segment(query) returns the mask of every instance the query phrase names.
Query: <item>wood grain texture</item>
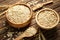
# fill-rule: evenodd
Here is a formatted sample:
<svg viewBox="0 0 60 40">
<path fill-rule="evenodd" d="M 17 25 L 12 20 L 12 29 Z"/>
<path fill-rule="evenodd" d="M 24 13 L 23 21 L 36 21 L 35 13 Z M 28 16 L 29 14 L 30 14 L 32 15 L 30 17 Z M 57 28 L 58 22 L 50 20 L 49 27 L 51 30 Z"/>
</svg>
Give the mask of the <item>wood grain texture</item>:
<svg viewBox="0 0 60 40">
<path fill-rule="evenodd" d="M 46 38 L 46 40 L 60 40 L 60 22 L 56 27 L 56 28 L 50 30 L 46 30 L 40 28 L 39 27 L 39 31 L 41 29 L 41 30 Z M 1 35 L 0 36 L 0 40 L 8 40 L 6 39 L 12 40 L 14 39 L 11 39 L 13 38 L 17 38 L 16 37 L 20 31 L 22 34 L 23 31 L 27 29 L 28 28 L 24 28 L 20 29 L 19 30 L 11 27 L 11 29 L 8 24 L 7 22 L 5 26 L 7 26 L 8 29 L 7 32 Z M 46 5 L 42 8 L 50 8 L 56 11 L 57 11 L 57 12 L 59 15 L 60 17 L 60 0 L 53 0 L 53 3 L 51 4 Z M 22 1 L 20 0 L 15 1 L 17 0 L 6 0 L 2 2 L 1 1 L 0 5 L 6 5 L 10 4 L 10 5 L 15 3 L 19 1 Z M 35 16 L 37 11 L 33 13 L 33 15 L 30 25 L 27 26 L 29 26 L 34 25 L 38 27 L 38 26 L 35 21 Z M 39 32 L 37 34 L 32 37 L 28 38 L 24 38 L 24 40 L 39 40 Z M 9 39 L 8 35 L 7 37 L 6 35 L 7 35 L 8 32 L 13 32 L 14 33 L 12 37 Z M 4 21 L 7 19 L 3 18 L 4 19 L 0 19 Z M 6 36 L 6 37 L 8 38 L 3 37 Z M 26 0 L 25 1 L 26 3 Z M 3 9 L 3 8 L 2 7 L 2 9 Z M 0 8 L 0 10 L 1 10 L 1 9 Z M 41 10 L 41 9 L 40 8 L 40 10 Z M 39 11 L 39 10 L 38 9 L 38 11 Z M 3 12 L 3 11 L 2 10 L 2 12 Z M 22 29 L 23 29 L 23 30 L 22 31 Z M 17 32 L 17 33 L 16 34 L 16 32 Z"/>
</svg>

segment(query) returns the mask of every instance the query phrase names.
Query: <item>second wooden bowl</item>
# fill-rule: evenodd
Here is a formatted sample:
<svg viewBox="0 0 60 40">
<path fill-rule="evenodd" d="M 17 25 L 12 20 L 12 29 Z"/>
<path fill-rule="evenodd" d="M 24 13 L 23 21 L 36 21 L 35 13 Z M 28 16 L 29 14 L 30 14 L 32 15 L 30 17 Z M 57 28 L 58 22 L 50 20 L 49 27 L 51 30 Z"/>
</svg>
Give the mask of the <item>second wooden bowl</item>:
<svg viewBox="0 0 60 40">
<path fill-rule="evenodd" d="M 36 17 L 36 21 L 39 26 L 44 29 L 51 29 L 55 27 L 59 22 L 59 16 L 57 12 L 49 8 L 46 8 L 41 10 L 37 13 Z"/>
</svg>

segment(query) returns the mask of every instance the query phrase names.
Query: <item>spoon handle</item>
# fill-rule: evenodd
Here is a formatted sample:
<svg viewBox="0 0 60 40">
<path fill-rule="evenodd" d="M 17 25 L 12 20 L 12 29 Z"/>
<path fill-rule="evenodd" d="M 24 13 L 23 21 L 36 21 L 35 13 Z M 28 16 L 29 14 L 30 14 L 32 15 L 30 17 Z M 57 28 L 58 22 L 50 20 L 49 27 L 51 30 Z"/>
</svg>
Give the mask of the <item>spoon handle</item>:
<svg viewBox="0 0 60 40">
<path fill-rule="evenodd" d="M 53 2 L 53 0 L 49 1 L 41 4 L 45 5 Z"/>
</svg>

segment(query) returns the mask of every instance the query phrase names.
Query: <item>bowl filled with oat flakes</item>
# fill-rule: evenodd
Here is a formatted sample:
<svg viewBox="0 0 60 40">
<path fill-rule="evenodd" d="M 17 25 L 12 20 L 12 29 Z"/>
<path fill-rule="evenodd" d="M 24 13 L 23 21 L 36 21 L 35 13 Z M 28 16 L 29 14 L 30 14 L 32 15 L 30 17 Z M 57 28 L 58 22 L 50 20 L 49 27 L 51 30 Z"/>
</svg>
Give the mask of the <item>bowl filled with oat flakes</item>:
<svg viewBox="0 0 60 40">
<path fill-rule="evenodd" d="M 6 13 L 6 18 L 7 20 L 10 25 L 16 28 L 20 28 L 24 27 L 30 23 L 30 20 L 32 16 L 32 11 L 30 7 L 24 4 L 19 4 L 15 5 L 9 8 Z"/>
<path fill-rule="evenodd" d="M 36 21 L 39 26 L 44 29 L 51 29 L 55 27 L 59 22 L 59 16 L 57 12 L 49 8 L 45 8 L 41 10 L 37 13 L 36 17 Z"/>
</svg>

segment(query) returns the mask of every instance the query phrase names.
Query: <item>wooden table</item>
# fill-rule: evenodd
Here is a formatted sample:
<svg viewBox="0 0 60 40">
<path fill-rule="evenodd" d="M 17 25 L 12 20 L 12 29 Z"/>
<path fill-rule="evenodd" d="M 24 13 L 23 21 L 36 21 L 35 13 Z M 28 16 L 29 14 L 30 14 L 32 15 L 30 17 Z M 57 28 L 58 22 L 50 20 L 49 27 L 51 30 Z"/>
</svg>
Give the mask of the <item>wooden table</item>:
<svg viewBox="0 0 60 40">
<path fill-rule="evenodd" d="M 46 40 L 60 40 L 60 23 L 56 26 L 56 28 L 50 30 L 43 30 L 42 28 L 41 30 L 46 38 Z M 8 32 L 13 32 L 13 35 L 12 38 L 14 37 L 14 38 L 16 38 L 16 36 L 18 36 L 17 33 L 19 33 L 20 32 L 23 33 L 24 30 L 25 30 L 26 28 L 25 29 L 23 28 L 23 30 L 22 29 L 19 29 L 19 30 L 11 27 L 9 27 L 9 25 L 7 26 L 7 25 L 4 25 L 8 27 L 7 31 L 0 35 L 0 40 L 7 40 L 10 37 L 6 36 Z M 60 17 L 60 0 L 53 0 L 53 3 L 52 4 L 46 5 L 43 8 L 51 8 L 51 9 L 54 9 L 56 11 L 57 11 Z M 0 6 L 2 4 L 6 5 L 6 4 L 10 4 L 11 5 L 19 1 L 21 1 L 21 0 L 18 0 L 16 1 L 16 0 L 5 0 L 0 3 Z M 24 38 L 24 40 L 39 40 L 39 33 L 36 34 L 35 36 L 29 38 Z M 4 18 L 3 19 L 0 19 L 0 28 L 3 27 L 4 23 L 7 24 L 7 23 L 5 23 L 6 19 Z M 0 12 L 3 12 L 5 10 L 1 11 L 1 9 L 3 9 L 3 8 L 0 8 Z M 9 40 L 12 40 L 12 39 L 9 39 Z M 41 9 L 40 9 L 41 10 Z M 6 36 L 6 37 L 5 36 Z M 4 38 L 5 37 L 5 38 Z M 6 38 L 7 37 L 7 38 Z"/>
</svg>

